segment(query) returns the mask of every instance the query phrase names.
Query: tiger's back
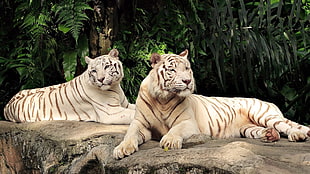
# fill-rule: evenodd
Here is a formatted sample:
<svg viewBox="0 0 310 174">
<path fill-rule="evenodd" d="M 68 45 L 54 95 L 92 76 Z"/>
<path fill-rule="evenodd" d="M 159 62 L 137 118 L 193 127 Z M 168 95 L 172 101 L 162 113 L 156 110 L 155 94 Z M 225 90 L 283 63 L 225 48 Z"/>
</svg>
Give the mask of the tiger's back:
<svg viewBox="0 0 310 174">
<path fill-rule="evenodd" d="M 213 137 L 225 138 L 234 137 L 240 137 L 240 128 L 245 125 L 250 124 L 255 124 L 264 127 L 270 126 L 266 117 L 272 116 L 278 120 L 286 121 L 278 107 L 271 103 L 263 101 L 253 98 L 240 98 L 236 97 L 232 98 L 226 97 L 209 97 L 198 95 L 193 94 L 187 98 L 191 101 L 189 101 L 195 109 L 195 114 L 197 121 L 199 127 L 202 133 L 209 135 Z"/>
<path fill-rule="evenodd" d="M 5 118 L 12 121 L 17 122 L 31 122 L 47 120 L 57 120 L 98 121 L 98 119 L 91 117 L 96 115 L 92 107 L 91 103 L 81 96 L 83 95 L 86 96 L 78 82 L 81 77 L 77 77 L 71 81 L 65 83 L 42 88 L 31 89 L 27 90 L 23 90 L 17 93 L 8 103 L 4 108 Z M 76 107 L 76 104 L 79 104 L 79 107 Z M 70 100 L 73 98 L 75 100 Z"/>
</svg>

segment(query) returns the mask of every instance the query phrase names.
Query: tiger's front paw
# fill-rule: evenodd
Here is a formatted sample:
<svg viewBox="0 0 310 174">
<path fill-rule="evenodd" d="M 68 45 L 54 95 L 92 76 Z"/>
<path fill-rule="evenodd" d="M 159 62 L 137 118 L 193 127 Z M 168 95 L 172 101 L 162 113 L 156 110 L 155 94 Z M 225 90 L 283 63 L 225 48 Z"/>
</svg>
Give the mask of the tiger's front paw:
<svg viewBox="0 0 310 174">
<path fill-rule="evenodd" d="M 300 131 L 295 131 L 291 133 L 288 135 L 288 140 L 292 142 L 296 142 L 305 141 L 308 137 L 307 135 Z"/>
<path fill-rule="evenodd" d="M 160 142 L 160 147 L 164 148 L 175 149 L 181 149 L 182 147 L 183 138 L 179 136 L 175 136 L 171 134 L 165 134 L 167 135 L 163 136 Z"/>
<path fill-rule="evenodd" d="M 113 152 L 113 155 L 115 159 L 120 159 L 130 155 L 136 151 L 138 151 L 138 142 L 134 140 L 132 140 L 128 139 L 130 140 L 126 140 L 122 141 L 117 147 L 116 146 Z"/>
</svg>

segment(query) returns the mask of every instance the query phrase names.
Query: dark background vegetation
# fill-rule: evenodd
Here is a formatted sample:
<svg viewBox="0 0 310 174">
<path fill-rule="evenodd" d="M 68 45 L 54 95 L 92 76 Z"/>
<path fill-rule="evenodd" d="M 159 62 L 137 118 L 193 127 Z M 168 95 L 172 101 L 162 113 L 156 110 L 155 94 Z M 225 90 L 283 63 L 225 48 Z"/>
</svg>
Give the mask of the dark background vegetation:
<svg viewBox="0 0 310 174">
<path fill-rule="evenodd" d="M 310 38 L 309 34 L 310 4 L 308 0 L 205 0 L 55 0 L 1 0 L 0 5 L 0 107 L 1 111 L 0 119 L 3 119 L 3 108 L 10 98 L 20 90 L 46 86 L 67 81 L 82 73 L 85 69 L 84 55 L 94 57 L 106 53 L 112 48 L 117 48 L 120 53 L 120 58 L 124 65 L 125 76 L 122 85 L 128 98 L 134 103 L 141 81 L 147 74 L 150 68 L 149 63 L 149 57 L 152 52 L 165 53 L 179 53 L 186 49 L 190 52 L 190 59 L 196 80 L 197 88 L 196 93 L 208 96 L 232 96 L 253 97 L 272 102 L 278 105 L 287 117 L 300 123 L 310 124 L 310 114 L 309 110 L 310 102 Z"/>
</svg>

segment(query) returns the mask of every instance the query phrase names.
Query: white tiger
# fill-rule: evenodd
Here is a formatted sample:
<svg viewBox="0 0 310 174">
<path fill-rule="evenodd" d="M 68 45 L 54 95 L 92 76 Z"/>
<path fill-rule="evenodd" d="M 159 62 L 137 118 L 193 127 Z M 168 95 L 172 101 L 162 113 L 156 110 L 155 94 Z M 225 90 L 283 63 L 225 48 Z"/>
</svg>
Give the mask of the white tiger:
<svg viewBox="0 0 310 174">
<path fill-rule="evenodd" d="M 136 114 L 128 129 L 123 141 L 115 148 L 113 154 L 115 158 L 122 158 L 133 153 L 138 150 L 138 145 L 144 143 L 152 138 L 156 139 L 160 139 L 160 146 L 164 148 L 177 149 L 181 148 L 183 140 L 195 134 L 205 134 L 213 137 L 224 138 L 235 137 L 260 138 L 266 141 L 275 141 L 280 139 L 279 132 L 288 135 L 289 141 L 305 141 L 310 135 L 310 128 L 296 123 L 284 118 L 280 110 L 274 104 L 251 98 L 238 98 L 208 97 L 192 94 L 195 88 L 195 84 L 192 69 L 191 71 L 190 63 L 187 59 L 188 51 L 186 50 L 179 55 L 171 54 L 160 55 L 154 52 L 151 57 L 152 69 L 149 74 L 142 82 L 136 102 Z"/>
<path fill-rule="evenodd" d="M 65 83 L 42 88 L 24 90 L 17 93 L 8 103 L 4 109 L 4 115 L 6 119 L 15 122 L 33 122 L 45 120 L 65 120 L 88 121 L 93 121 L 108 124 L 129 124 L 134 117 L 135 109 L 135 105 L 129 103 L 120 85 L 120 83 L 123 77 L 123 68 L 121 63 L 118 58 L 118 52 L 116 49 L 112 49 L 108 55 L 103 55 L 93 59 L 86 56 L 85 59 L 88 66 L 87 70 L 79 76 Z"/>
</svg>

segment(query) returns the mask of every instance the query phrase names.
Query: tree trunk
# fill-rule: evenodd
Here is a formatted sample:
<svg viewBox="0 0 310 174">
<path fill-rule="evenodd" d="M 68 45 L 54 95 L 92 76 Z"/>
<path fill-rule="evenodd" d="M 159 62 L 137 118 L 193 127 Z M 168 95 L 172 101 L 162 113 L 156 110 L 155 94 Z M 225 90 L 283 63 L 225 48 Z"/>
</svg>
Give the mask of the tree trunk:
<svg viewBox="0 0 310 174">
<path fill-rule="evenodd" d="M 91 5 L 94 9 L 93 13 L 89 14 L 90 18 L 90 30 L 89 28 L 90 49 L 91 57 L 94 57 L 106 54 L 108 53 L 112 46 L 112 42 L 118 32 L 119 28 L 119 17 L 120 9 L 122 6 L 124 0 L 116 1 L 110 0 L 106 1 L 102 0 L 92 0 Z"/>
</svg>

